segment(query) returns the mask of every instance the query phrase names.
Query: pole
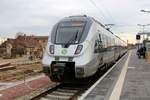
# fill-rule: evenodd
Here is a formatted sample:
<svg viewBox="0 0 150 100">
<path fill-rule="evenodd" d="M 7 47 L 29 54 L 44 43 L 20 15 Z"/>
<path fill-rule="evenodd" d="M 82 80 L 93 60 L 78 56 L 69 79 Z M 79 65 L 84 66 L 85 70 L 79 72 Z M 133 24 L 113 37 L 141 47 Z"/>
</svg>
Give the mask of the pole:
<svg viewBox="0 0 150 100">
<path fill-rule="evenodd" d="M 145 25 L 143 25 L 143 41 L 145 37 L 144 37 Z"/>
<path fill-rule="evenodd" d="M 150 11 L 142 10 L 140 10 L 141 12 L 150 13 Z"/>
</svg>

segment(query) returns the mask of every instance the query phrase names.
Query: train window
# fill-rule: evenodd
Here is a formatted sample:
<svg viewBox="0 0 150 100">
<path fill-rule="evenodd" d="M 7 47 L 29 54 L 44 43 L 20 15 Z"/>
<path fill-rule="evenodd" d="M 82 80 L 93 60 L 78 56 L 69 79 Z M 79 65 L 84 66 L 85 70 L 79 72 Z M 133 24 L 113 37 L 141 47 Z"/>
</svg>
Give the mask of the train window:
<svg viewBox="0 0 150 100">
<path fill-rule="evenodd" d="M 102 43 L 101 35 L 99 33 L 99 39 Z"/>
<path fill-rule="evenodd" d="M 106 48 L 107 43 L 106 40 L 106 36 L 104 34 L 102 35 L 103 39 L 104 48 Z"/>
<path fill-rule="evenodd" d="M 114 44 L 114 38 L 111 38 L 111 46 L 115 45 Z"/>
<path fill-rule="evenodd" d="M 109 42 L 109 38 L 110 37 L 106 36 L 107 43 L 107 47 L 109 47 L 110 46 Z"/>
<path fill-rule="evenodd" d="M 113 38 L 109 37 L 109 46 L 112 46 L 112 42 L 111 39 Z"/>
<path fill-rule="evenodd" d="M 104 49 L 106 46 L 106 42 L 105 35 L 103 34 L 101 34 L 101 39 L 103 42 Z"/>
<path fill-rule="evenodd" d="M 115 46 L 115 39 L 113 37 L 113 46 Z"/>
<path fill-rule="evenodd" d="M 63 44 L 70 43 L 72 44 L 79 43 L 81 37 L 83 32 L 84 27 L 84 23 L 83 22 L 81 23 L 77 22 L 79 23 L 71 22 L 63 22 L 59 24 L 57 29 L 55 41 L 57 43 Z"/>
</svg>

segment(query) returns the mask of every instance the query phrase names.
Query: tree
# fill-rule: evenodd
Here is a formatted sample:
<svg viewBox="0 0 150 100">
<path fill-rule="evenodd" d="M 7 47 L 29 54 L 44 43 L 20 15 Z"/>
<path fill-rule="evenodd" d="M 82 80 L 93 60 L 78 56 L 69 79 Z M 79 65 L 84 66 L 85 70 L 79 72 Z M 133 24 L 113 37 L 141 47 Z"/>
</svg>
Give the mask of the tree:
<svg viewBox="0 0 150 100">
<path fill-rule="evenodd" d="M 22 32 L 17 32 L 15 38 L 17 38 L 19 36 L 24 36 L 26 34 Z"/>
</svg>

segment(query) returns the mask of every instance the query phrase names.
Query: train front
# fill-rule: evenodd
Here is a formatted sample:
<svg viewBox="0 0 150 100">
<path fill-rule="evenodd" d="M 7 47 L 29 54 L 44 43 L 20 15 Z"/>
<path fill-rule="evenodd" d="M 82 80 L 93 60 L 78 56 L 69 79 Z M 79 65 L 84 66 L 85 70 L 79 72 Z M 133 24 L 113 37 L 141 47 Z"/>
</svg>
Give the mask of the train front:
<svg viewBox="0 0 150 100">
<path fill-rule="evenodd" d="M 49 38 L 45 53 L 44 54 L 42 62 L 43 64 L 43 70 L 45 74 L 49 76 L 52 81 L 58 82 L 62 82 L 69 81 L 73 80 L 77 78 L 83 78 L 89 76 L 88 73 L 85 68 L 87 66 L 91 59 L 90 56 L 91 52 L 89 48 L 90 47 L 88 39 L 86 39 L 88 35 L 92 22 L 87 18 L 83 16 L 84 17 L 69 17 L 65 18 L 59 22 L 54 26 Z"/>
</svg>

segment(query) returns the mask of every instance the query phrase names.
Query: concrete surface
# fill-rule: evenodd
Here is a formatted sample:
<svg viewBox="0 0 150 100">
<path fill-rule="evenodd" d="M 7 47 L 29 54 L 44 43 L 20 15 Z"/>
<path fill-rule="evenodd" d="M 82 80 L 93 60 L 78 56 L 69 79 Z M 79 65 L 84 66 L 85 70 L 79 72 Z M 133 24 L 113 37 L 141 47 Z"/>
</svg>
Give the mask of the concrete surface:
<svg viewBox="0 0 150 100">
<path fill-rule="evenodd" d="M 122 93 L 120 99 L 121 100 L 150 100 L 150 64 L 148 64 L 146 60 L 141 58 L 142 59 L 138 59 L 137 55 L 136 54 L 136 50 L 133 50 L 132 55 L 131 53 L 131 58 L 129 63 L 127 72 L 124 84 L 122 91 Z"/>
<path fill-rule="evenodd" d="M 0 91 L 3 90 L 7 89 L 8 88 L 14 87 L 20 84 L 23 84 L 27 82 L 32 81 L 37 79 L 44 78 L 46 76 L 44 74 L 40 74 L 42 75 L 38 75 L 27 79 L 24 80 L 26 81 L 23 80 L 15 82 L 0 82 Z"/>
<path fill-rule="evenodd" d="M 115 100 L 150 100 L 150 64 L 148 64 L 146 60 L 142 58 L 140 59 L 139 60 L 136 54 L 136 50 L 131 50 L 130 53 L 132 54 L 127 56 L 109 73 L 95 88 L 94 88 L 84 100 L 113 100 L 112 98 L 115 98 L 111 95 L 114 94 L 119 96 Z M 122 89 L 117 94 L 113 93 L 116 88 L 118 89 L 118 88 Z M 125 77 L 122 77 L 122 79 L 120 79 L 124 81 L 118 83 L 119 78 L 122 76 L 122 72 L 123 72 Z M 122 87 L 120 88 L 119 84 L 122 84 Z M 129 59 L 128 58 L 128 56 L 129 56 Z M 127 62 L 127 58 L 128 60 Z"/>
<path fill-rule="evenodd" d="M 117 81 L 120 75 L 124 65 L 127 59 L 128 55 L 127 53 L 124 58 L 120 60 L 121 61 L 117 64 L 116 65 L 112 70 L 111 72 L 110 70 L 110 74 L 109 72 L 104 79 L 92 90 L 84 100 L 109 100 L 109 98 L 111 95 Z"/>
<path fill-rule="evenodd" d="M 50 87 L 56 84 L 52 82 L 51 82 L 48 77 L 44 76 L 46 77 L 43 77 L 29 81 L 25 84 L 24 83 L 16 85 L 12 87 L 6 88 L 2 90 L 0 90 L 0 100 L 17 100 L 15 99 L 20 100 L 30 100 L 29 98 L 40 93 L 46 89 L 48 88 L 46 87 Z"/>
</svg>

